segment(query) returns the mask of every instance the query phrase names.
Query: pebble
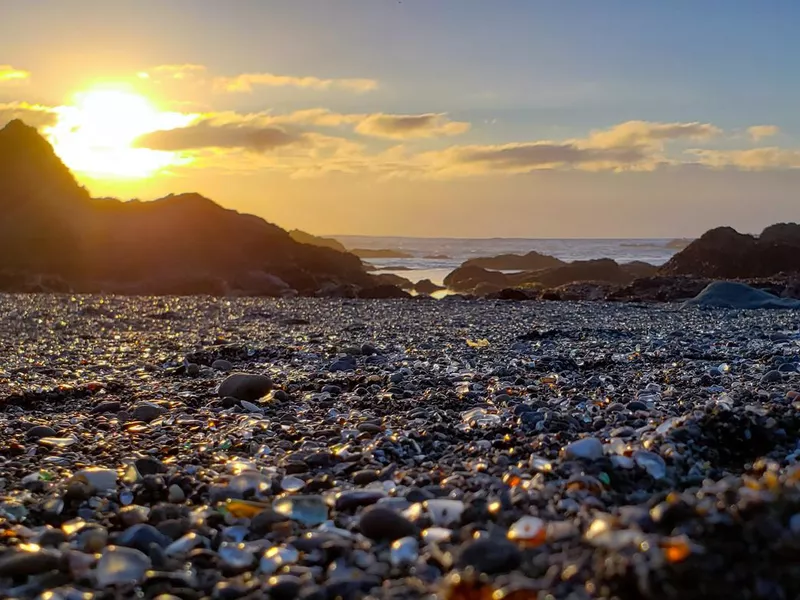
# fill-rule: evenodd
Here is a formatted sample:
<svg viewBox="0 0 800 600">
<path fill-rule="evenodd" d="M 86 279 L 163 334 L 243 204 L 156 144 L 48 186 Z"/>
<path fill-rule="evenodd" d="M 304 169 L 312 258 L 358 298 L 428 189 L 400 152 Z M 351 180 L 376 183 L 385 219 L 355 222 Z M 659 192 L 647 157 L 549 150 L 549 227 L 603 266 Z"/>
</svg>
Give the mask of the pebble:
<svg viewBox="0 0 800 600">
<path fill-rule="evenodd" d="M 256 401 L 267 395 L 273 387 L 272 381 L 269 377 L 259 374 L 233 373 L 227 377 L 220 385 L 218 389 L 218 395 L 223 398 L 226 397 L 231 397 L 250 402 Z"/>
<path fill-rule="evenodd" d="M 379 506 L 372 506 L 363 510 L 359 519 L 359 529 L 366 536 L 375 540 L 386 540 L 393 541 L 402 538 L 416 535 L 417 531 L 416 526 L 403 516 L 390 509 Z"/>
<path fill-rule="evenodd" d="M 764 375 L 761 379 L 761 383 L 771 383 L 782 382 L 783 376 L 780 370 L 771 370 Z"/>
<path fill-rule="evenodd" d="M 116 488 L 117 478 L 117 473 L 115 469 L 92 468 L 87 468 L 76 472 L 71 479 L 74 481 L 83 481 L 87 483 L 98 493 L 106 493 L 112 491 Z"/>
<path fill-rule="evenodd" d="M 514 543 L 501 539 L 479 539 L 464 546 L 458 557 L 457 564 L 461 569 L 470 567 L 481 573 L 492 575 L 507 573 L 517 568 L 522 563 L 522 553 Z"/>
<path fill-rule="evenodd" d="M 591 437 L 587 437 L 568 444 L 564 449 L 564 453 L 567 458 L 578 459 L 583 459 L 593 461 L 602 458 L 604 454 L 603 445 L 599 439 Z"/>
<path fill-rule="evenodd" d="M 226 372 L 230 372 L 233 368 L 232 363 L 226 360 L 222 359 L 217 359 L 212 362 L 211 367 L 217 371 Z"/>
<path fill-rule="evenodd" d="M 130 412 L 132 420 L 141 421 L 148 424 L 167 412 L 166 408 L 150 402 L 142 402 L 133 407 Z"/>
<path fill-rule="evenodd" d="M 60 563 L 61 553 L 53 550 L 23 551 L 15 550 L 11 549 L 0 555 L 0 577 L 21 577 L 35 575 L 48 572 L 57 569 Z"/>
<path fill-rule="evenodd" d="M 98 585 L 102 587 L 124 584 L 137 584 L 143 580 L 147 571 L 152 567 L 151 559 L 137 549 L 111 546 L 104 549 L 95 569 L 95 574 Z"/>
<path fill-rule="evenodd" d="M 54 429 L 48 426 L 34 426 L 26 431 L 25 438 L 33 439 L 48 438 L 48 437 L 52 438 L 56 437 L 57 433 Z"/>
</svg>

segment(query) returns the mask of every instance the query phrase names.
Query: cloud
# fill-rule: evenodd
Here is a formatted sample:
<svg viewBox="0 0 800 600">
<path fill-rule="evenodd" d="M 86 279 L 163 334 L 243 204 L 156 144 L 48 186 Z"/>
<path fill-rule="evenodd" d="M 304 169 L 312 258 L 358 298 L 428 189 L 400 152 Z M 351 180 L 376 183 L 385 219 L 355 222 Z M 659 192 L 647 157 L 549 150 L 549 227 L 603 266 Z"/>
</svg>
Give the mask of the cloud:
<svg viewBox="0 0 800 600">
<path fill-rule="evenodd" d="M 497 145 L 454 146 L 444 150 L 425 154 L 424 158 L 436 176 L 457 176 L 494 173 L 525 173 L 537 170 L 554 169 L 575 169 L 589 171 L 646 171 L 655 169 L 659 166 L 676 162 L 662 153 L 668 142 L 681 139 L 705 140 L 719 134 L 721 130 L 713 125 L 696 122 L 680 123 L 669 123 L 638 121 L 628 121 L 603 130 L 593 130 L 587 137 L 561 141 L 543 140 Z"/>
<path fill-rule="evenodd" d="M 166 64 L 153 67 L 146 71 L 139 72 L 137 75 L 143 79 L 163 79 L 184 80 L 194 78 L 203 75 L 207 69 L 204 65 L 194 64 Z"/>
<path fill-rule="evenodd" d="M 778 127 L 774 125 L 756 125 L 748 128 L 747 132 L 753 141 L 759 141 L 764 138 L 773 136 L 778 134 L 780 131 Z"/>
<path fill-rule="evenodd" d="M 787 169 L 800 169 L 800 149 L 787 149 L 776 147 L 763 147 L 745 150 L 719 150 L 695 149 L 688 151 L 697 157 L 699 164 L 713 168 L 733 168 L 750 171 L 757 171 Z"/>
<path fill-rule="evenodd" d="M 428 114 L 408 115 L 374 114 L 365 116 L 357 125 L 356 131 L 364 135 L 395 139 L 428 138 L 443 136 L 452 136 L 462 134 L 470 129 L 470 123 L 464 122 L 450 121 L 444 113 L 426 113 Z"/>
<path fill-rule="evenodd" d="M 666 123 L 635 120 L 619 124 L 607 129 L 591 132 L 585 143 L 589 146 L 603 148 L 634 147 L 662 148 L 666 142 L 681 139 L 704 140 L 722 133 L 720 129 L 708 123 L 691 122 L 681 123 L 683 122 Z"/>
<path fill-rule="evenodd" d="M 455 146 L 440 152 L 433 152 L 423 155 L 439 174 L 464 175 L 486 173 L 524 173 L 536 170 L 564 168 L 580 168 L 586 170 L 619 170 L 636 168 L 650 168 L 647 154 L 638 148 L 585 148 L 573 142 L 558 143 L 554 142 L 532 142 L 512 144 L 484 146 Z"/>
<path fill-rule="evenodd" d="M 324 79 L 312 76 L 297 77 L 299 76 L 278 75 L 270 73 L 247 73 L 232 77 L 219 77 L 214 80 L 214 88 L 218 91 L 234 93 L 241 93 L 252 92 L 255 86 L 288 87 L 296 87 L 320 90 L 339 89 L 360 93 L 372 91 L 378 88 L 378 81 L 371 79 Z"/>
<path fill-rule="evenodd" d="M 49 127 L 55 125 L 58 119 L 58 111 L 54 108 L 36 104 L 31 104 L 24 102 L 12 102 L 10 103 L 0 103 L 0 126 L 14 119 L 19 119 L 31 126 L 37 128 Z"/>
<path fill-rule="evenodd" d="M 285 146 L 302 143 L 304 139 L 302 134 L 289 132 L 279 127 L 273 126 L 262 127 L 249 125 L 239 125 L 231 123 L 215 124 L 207 119 L 185 127 L 152 132 L 139 137 L 134 146 L 155 150 L 172 151 L 195 150 L 209 148 L 238 149 L 261 153 Z"/>
<path fill-rule="evenodd" d="M 30 79 L 31 75 L 28 71 L 15 68 L 10 65 L 4 65 L 0 64 L 0 85 L 17 85 L 27 83 Z"/>
</svg>

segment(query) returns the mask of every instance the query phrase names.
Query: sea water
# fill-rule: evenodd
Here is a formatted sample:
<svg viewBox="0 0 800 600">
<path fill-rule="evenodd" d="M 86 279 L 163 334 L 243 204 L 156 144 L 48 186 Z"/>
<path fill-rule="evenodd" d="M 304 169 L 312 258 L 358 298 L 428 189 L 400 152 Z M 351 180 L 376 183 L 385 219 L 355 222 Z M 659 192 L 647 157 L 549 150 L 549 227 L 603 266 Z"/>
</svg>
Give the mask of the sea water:
<svg viewBox="0 0 800 600">
<path fill-rule="evenodd" d="M 375 237 L 369 236 L 333 236 L 349 249 L 389 249 L 408 254 L 410 258 L 365 259 L 366 263 L 377 268 L 383 273 L 393 273 L 415 282 L 426 279 L 441 285 L 445 276 L 469 258 L 496 256 L 500 254 L 524 254 L 532 250 L 567 261 L 609 258 L 621 263 L 641 261 L 656 265 L 660 265 L 668 261 L 680 248 L 682 241 L 670 239 L 533 239 L 511 238 L 484 238 L 478 239 L 454 238 Z"/>
</svg>

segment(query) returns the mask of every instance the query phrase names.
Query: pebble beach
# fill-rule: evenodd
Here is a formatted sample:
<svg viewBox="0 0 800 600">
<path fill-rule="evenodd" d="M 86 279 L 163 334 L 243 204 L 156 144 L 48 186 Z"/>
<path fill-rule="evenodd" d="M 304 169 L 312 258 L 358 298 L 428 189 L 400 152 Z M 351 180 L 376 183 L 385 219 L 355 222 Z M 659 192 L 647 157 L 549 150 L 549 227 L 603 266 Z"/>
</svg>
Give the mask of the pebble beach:
<svg viewBox="0 0 800 600">
<path fill-rule="evenodd" d="M 361 300 L 37 295 L 0 295 L 0 597 L 72 600 L 100 598 L 221 599 L 441 598 L 449 600 L 747 598 L 790 599 L 800 597 L 800 393 L 800 323 L 794 310 L 707 310 L 670 304 L 478 301 L 458 299 Z"/>
</svg>

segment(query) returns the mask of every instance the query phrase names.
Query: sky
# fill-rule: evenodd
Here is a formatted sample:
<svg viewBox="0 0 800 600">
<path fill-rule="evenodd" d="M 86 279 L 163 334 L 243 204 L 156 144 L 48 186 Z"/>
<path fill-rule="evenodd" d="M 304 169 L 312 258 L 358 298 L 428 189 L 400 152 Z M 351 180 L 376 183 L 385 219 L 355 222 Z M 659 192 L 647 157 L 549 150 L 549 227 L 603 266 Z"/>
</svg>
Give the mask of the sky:
<svg viewBox="0 0 800 600">
<path fill-rule="evenodd" d="M 39 128 L 80 181 L 96 196 L 153 199 L 172 193 L 196 191 L 229 208 L 258 215 L 285 228 L 300 228 L 316 234 L 400 235 L 438 237 L 691 237 L 720 224 L 755 233 L 772 222 L 800 220 L 800 35 L 800 4 L 795 0 L 734 1 L 510 0 L 136 0 L 0 0 L 0 126 L 15 117 Z"/>
</svg>

